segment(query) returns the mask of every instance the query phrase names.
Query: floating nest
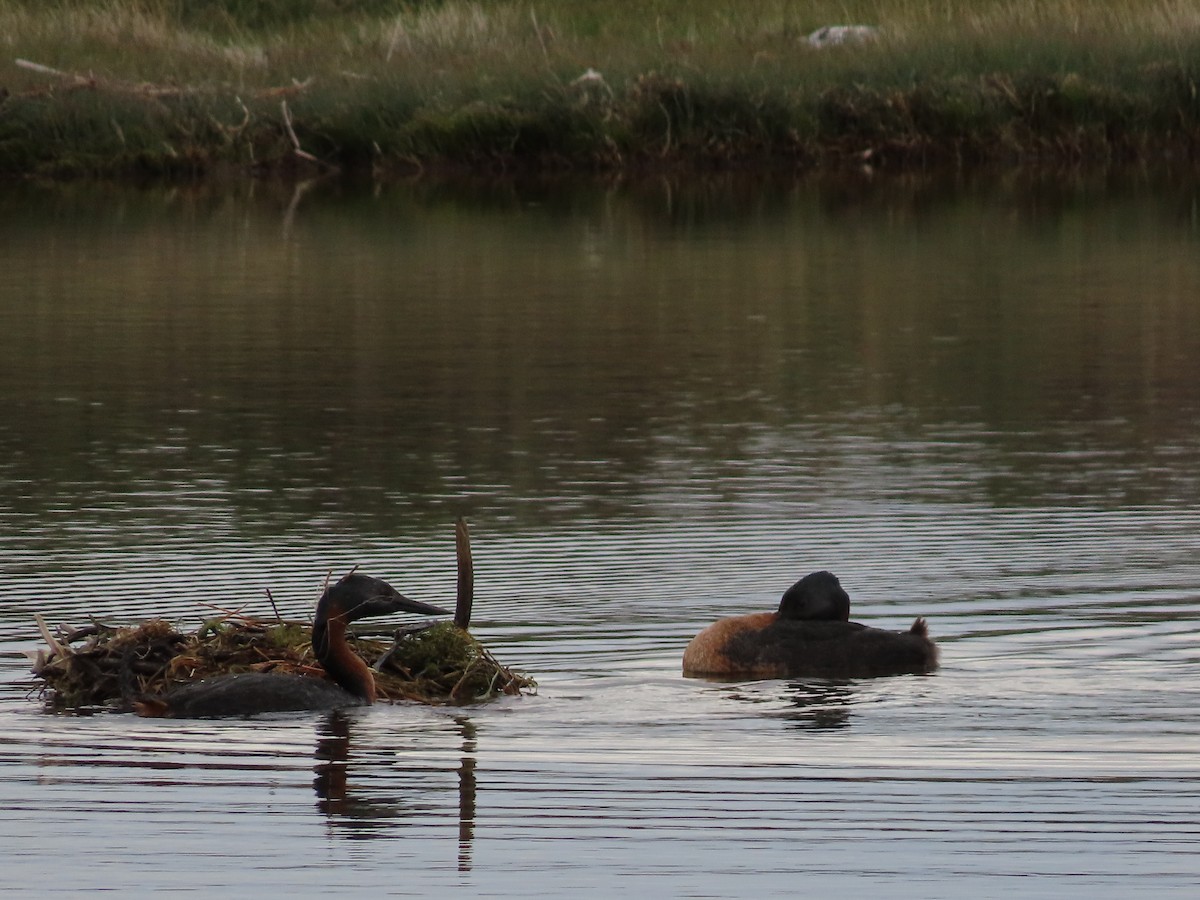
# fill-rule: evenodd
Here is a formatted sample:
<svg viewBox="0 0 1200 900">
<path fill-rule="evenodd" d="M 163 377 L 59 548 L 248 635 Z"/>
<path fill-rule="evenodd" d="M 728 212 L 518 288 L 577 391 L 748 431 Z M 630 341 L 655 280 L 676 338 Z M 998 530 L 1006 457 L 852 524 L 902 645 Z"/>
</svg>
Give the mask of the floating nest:
<svg viewBox="0 0 1200 900">
<path fill-rule="evenodd" d="M 127 709 L 138 696 L 163 695 L 173 688 L 216 675 L 244 672 L 270 672 L 323 678 L 323 669 L 313 654 L 310 623 L 257 620 L 230 612 L 190 633 L 181 632 L 164 620 L 151 620 L 129 628 L 96 623 L 77 629 L 60 628 L 54 634 L 39 615 L 37 624 L 50 649 L 37 651 L 32 672 L 41 681 L 40 695 L 50 710 L 84 712 L 107 708 Z M 473 587 L 470 554 L 465 522 L 458 525 L 459 583 L 458 604 L 454 621 L 405 627 L 389 636 L 348 636 L 349 645 L 373 670 L 378 701 L 413 701 L 432 705 L 473 703 L 500 696 L 535 692 L 536 681 L 501 664 L 468 630 Z"/>
<path fill-rule="evenodd" d="M 310 625 L 297 622 L 264 622 L 238 617 L 204 623 L 196 632 L 182 633 L 164 620 L 153 620 L 127 628 L 96 623 L 79 629 L 60 629 L 56 636 L 43 627 L 51 652 L 41 651 L 34 667 L 43 700 L 51 710 L 83 712 L 104 708 L 125 708 L 139 695 L 162 695 L 172 688 L 215 675 L 255 671 L 323 677 L 323 670 L 312 654 Z M 536 681 L 499 663 L 475 637 L 452 622 L 402 629 L 391 637 L 350 636 L 351 648 L 373 669 L 379 702 L 414 701 L 433 705 L 474 703 L 499 696 L 534 692 Z"/>
</svg>

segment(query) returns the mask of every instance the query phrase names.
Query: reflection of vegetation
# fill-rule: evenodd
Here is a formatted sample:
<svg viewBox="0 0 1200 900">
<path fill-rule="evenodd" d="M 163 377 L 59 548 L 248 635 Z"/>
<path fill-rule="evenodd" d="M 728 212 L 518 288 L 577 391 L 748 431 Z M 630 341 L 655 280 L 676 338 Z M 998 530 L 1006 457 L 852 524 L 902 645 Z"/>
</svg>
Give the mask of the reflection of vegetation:
<svg viewBox="0 0 1200 900">
<path fill-rule="evenodd" d="M 661 489 L 732 498 L 758 471 L 777 475 L 757 487 L 856 496 L 887 476 L 911 495 L 930 490 L 985 491 L 1007 503 L 1042 502 L 1069 483 L 1097 501 L 1178 497 L 1194 476 L 1200 277 L 1191 183 L 1156 184 L 1100 176 L 948 185 L 936 181 L 757 183 L 728 178 L 689 183 L 648 182 L 627 187 L 498 184 L 475 190 L 443 183 L 364 194 L 311 191 L 293 211 L 288 197 L 203 191 L 9 190 L 0 201 L 0 298 L 9 312 L 0 338 L 0 462 L 7 505 L 42 521 L 47 509 L 143 509 L 158 522 L 195 514 L 250 533 L 325 524 L 354 531 L 414 534 L 442 526 L 447 508 L 541 522 L 635 512 Z M 1121 485 L 1088 483 L 1098 465 L 1125 478 Z"/>
<path fill-rule="evenodd" d="M 925 164 L 931 160 L 1157 158 L 1165 149 L 1194 150 L 1200 113 L 1195 95 L 1198 36 L 1190 0 L 972 0 L 859 0 L 652 2 L 558 0 L 554 3 L 373 0 L 105 0 L 67 3 L 0 1 L 0 25 L 9 53 L 72 73 L 58 78 L 39 70 L 15 72 L 0 121 L 0 172 L 192 172 L 230 163 L 245 167 L 282 166 L 295 161 L 297 145 L 324 161 L 376 172 L 446 164 L 490 169 L 530 164 L 557 169 L 778 161 L 792 166 L 830 158 Z M 848 20 L 879 27 L 879 40 L 822 50 L 809 46 L 807 31 Z"/>
</svg>

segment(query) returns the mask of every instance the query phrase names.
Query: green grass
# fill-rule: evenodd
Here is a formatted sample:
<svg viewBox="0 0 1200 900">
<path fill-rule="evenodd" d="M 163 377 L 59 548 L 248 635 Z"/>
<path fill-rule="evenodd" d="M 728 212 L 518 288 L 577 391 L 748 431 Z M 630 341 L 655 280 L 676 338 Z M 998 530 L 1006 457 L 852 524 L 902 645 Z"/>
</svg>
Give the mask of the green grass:
<svg viewBox="0 0 1200 900">
<path fill-rule="evenodd" d="M 583 0 L 395 3 L 384 0 L 160 0 L 58 3 L 0 0 L 0 83 L 9 93 L 0 106 L 0 172 L 18 174 L 199 173 L 230 165 L 249 170 L 340 166 L 385 172 L 434 167 L 596 169 L 687 166 L 807 165 L 868 159 L 879 165 L 1045 160 L 1098 161 L 1192 155 L 1200 142 L 1200 9 L 1191 0 L 948 0 L 649 2 Z M 879 41 L 815 50 L 804 36 L 823 24 L 876 25 Z M 96 78 L 94 88 L 18 67 L 17 58 Z M 297 155 L 285 122 L 284 102 L 301 148 L 318 163 Z M 180 89 L 173 95 L 136 88 L 142 84 Z M 579 80 L 590 69 L 602 79 Z"/>
</svg>

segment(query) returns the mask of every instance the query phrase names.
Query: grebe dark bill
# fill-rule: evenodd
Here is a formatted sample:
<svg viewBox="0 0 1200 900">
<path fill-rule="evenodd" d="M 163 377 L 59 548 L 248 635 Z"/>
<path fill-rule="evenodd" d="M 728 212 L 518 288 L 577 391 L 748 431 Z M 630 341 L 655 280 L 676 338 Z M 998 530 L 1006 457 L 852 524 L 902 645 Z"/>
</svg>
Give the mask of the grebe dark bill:
<svg viewBox="0 0 1200 900">
<path fill-rule="evenodd" d="M 929 673 L 938 667 L 938 650 L 928 636 L 926 621 L 919 617 L 908 632 L 892 632 L 849 621 L 849 598 L 834 575 L 828 572 L 815 572 L 800 580 L 783 595 L 777 612 L 745 615 L 718 620 L 695 636 L 684 651 L 683 675 L 734 678 L 771 678 L 807 676 L 852 678 Z"/>
<path fill-rule="evenodd" d="M 303 676 L 265 673 L 245 673 L 219 676 L 178 688 L 158 697 L 142 697 L 133 703 L 138 715 L 195 718 L 254 715 L 259 713 L 308 710 L 322 710 L 372 704 L 375 699 L 375 684 L 370 668 L 353 652 L 346 639 L 346 625 L 361 618 L 405 611 L 430 615 L 450 615 L 445 609 L 404 597 L 384 581 L 361 574 L 350 574 L 328 588 L 318 603 L 313 624 L 312 643 L 314 654 L 333 682 Z"/>
</svg>

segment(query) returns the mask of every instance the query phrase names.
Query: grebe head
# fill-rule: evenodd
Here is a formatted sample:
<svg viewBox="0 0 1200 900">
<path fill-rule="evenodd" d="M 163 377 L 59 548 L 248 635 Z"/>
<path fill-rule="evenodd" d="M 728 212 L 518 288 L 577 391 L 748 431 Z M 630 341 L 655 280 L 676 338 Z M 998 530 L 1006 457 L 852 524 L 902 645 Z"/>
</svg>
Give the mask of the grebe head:
<svg viewBox="0 0 1200 900">
<path fill-rule="evenodd" d="M 361 574 L 351 573 L 327 588 L 318 602 L 313 627 L 313 645 L 319 659 L 329 652 L 329 625 L 335 621 L 343 625 L 365 617 L 380 616 L 398 612 L 410 612 L 431 615 L 451 615 L 448 610 L 403 596 L 383 580 Z"/>
<path fill-rule="evenodd" d="M 779 606 L 779 616 L 784 619 L 803 620 L 849 621 L 850 598 L 842 588 L 836 576 L 827 571 L 818 571 L 805 576 L 784 593 Z"/>
<path fill-rule="evenodd" d="M 326 589 L 317 605 L 316 620 L 338 617 L 348 623 L 365 617 L 378 616 L 399 612 L 410 612 L 431 615 L 451 615 L 448 610 L 426 603 L 410 599 L 400 594 L 385 581 L 362 574 L 351 573 Z"/>
</svg>

